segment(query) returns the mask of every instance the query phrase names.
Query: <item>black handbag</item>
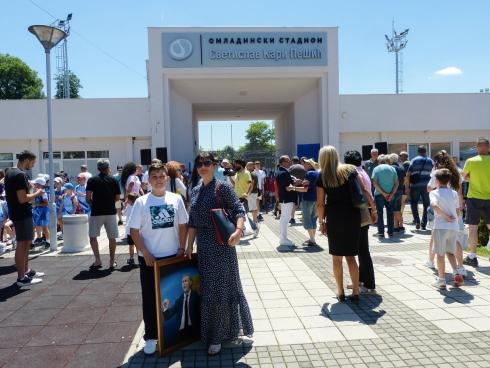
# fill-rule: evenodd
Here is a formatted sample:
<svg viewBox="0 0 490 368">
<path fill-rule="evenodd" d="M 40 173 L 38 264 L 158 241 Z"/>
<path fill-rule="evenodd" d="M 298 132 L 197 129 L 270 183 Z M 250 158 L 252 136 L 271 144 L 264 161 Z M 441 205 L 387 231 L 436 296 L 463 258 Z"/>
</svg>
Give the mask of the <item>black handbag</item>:
<svg viewBox="0 0 490 368">
<path fill-rule="evenodd" d="M 349 190 L 350 190 L 352 202 L 353 206 L 357 208 L 366 208 L 367 206 L 367 202 L 365 198 L 361 188 L 357 180 L 357 175 L 353 174 L 351 174 L 348 179 Z"/>
<path fill-rule="evenodd" d="M 217 184 L 214 191 L 216 201 L 219 207 L 211 209 L 211 217 L 216 237 L 217 243 L 220 245 L 228 245 L 228 241 L 230 237 L 236 230 L 236 225 L 232 219 L 228 211 L 223 208 L 221 200 L 217 193 L 221 184 Z"/>
</svg>

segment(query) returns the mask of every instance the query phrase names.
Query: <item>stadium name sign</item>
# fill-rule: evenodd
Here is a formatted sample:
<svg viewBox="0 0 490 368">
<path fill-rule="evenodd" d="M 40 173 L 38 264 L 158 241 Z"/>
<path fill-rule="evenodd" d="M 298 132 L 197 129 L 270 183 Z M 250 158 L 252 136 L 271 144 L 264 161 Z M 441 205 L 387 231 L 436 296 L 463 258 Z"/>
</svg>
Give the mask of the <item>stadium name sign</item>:
<svg viewBox="0 0 490 368">
<path fill-rule="evenodd" d="M 257 67 L 280 66 L 327 66 L 327 32 L 282 32 L 260 33 L 256 32 L 240 33 L 228 33 L 162 33 L 163 67 L 170 68 L 209 67 Z"/>
</svg>

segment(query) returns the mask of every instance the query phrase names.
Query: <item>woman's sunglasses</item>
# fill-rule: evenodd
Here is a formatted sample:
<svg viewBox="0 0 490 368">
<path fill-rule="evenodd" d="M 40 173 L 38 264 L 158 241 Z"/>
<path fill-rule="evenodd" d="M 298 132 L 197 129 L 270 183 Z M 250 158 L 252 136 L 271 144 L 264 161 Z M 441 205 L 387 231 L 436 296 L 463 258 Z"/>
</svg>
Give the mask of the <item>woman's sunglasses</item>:
<svg viewBox="0 0 490 368">
<path fill-rule="evenodd" d="M 209 160 L 203 160 L 205 161 L 200 161 L 196 163 L 196 168 L 200 168 L 204 166 L 205 167 L 210 167 L 213 163 L 213 161 Z"/>
</svg>

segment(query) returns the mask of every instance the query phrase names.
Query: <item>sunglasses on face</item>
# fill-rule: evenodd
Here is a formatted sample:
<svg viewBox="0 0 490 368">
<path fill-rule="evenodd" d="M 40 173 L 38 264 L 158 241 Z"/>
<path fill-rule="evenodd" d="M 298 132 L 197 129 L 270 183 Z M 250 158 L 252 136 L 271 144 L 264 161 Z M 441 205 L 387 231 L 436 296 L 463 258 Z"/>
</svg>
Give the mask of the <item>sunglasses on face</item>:
<svg viewBox="0 0 490 368">
<path fill-rule="evenodd" d="M 196 168 L 200 168 L 204 166 L 205 167 L 210 167 L 213 163 L 213 161 L 209 160 L 203 160 L 205 161 L 200 161 L 196 163 Z"/>
</svg>

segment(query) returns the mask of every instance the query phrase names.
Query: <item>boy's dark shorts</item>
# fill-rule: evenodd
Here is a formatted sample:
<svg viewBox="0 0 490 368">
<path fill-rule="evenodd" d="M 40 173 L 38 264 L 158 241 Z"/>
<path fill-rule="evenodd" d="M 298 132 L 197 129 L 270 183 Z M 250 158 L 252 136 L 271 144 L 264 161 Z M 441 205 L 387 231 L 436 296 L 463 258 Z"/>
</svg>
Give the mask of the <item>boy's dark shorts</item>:
<svg viewBox="0 0 490 368">
<path fill-rule="evenodd" d="M 131 236 L 132 235 L 127 235 L 127 244 L 129 245 L 133 245 L 135 244 Z"/>
</svg>

